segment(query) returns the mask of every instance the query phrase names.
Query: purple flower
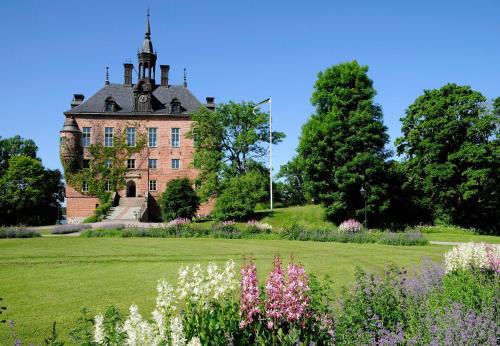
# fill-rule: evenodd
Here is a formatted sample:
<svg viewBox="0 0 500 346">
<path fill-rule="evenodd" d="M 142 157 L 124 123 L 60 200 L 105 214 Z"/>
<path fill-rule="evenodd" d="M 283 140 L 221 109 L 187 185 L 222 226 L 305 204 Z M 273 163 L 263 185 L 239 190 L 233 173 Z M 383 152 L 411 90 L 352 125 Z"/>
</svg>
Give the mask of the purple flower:
<svg viewBox="0 0 500 346">
<path fill-rule="evenodd" d="M 243 319 L 240 323 L 240 328 L 242 329 L 253 322 L 255 317 L 257 317 L 260 313 L 260 303 L 258 283 L 256 272 L 256 267 L 254 263 L 250 263 L 241 268 L 241 273 L 242 277 L 241 282 L 240 313 L 240 315 Z"/>
</svg>

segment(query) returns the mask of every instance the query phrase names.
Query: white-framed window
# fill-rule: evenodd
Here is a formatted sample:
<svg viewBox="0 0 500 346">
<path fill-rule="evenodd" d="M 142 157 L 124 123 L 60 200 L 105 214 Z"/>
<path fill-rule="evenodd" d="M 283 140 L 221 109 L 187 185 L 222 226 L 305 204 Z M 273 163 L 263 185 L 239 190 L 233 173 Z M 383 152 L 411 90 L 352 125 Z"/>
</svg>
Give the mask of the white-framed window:
<svg viewBox="0 0 500 346">
<path fill-rule="evenodd" d="M 128 159 L 127 162 L 127 168 L 130 169 L 134 169 L 135 167 L 135 159 Z"/>
<path fill-rule="evenodd" d="M 157 128 L 149 128 L 148 131 L 149 135 L 148 144 L 149 147 L 157 147 Z"/>
<path fill-rule="evenodd" d="M 171 131 L 171 139 L 172 147 L 176 148 L 180 147 L 180 129 L 178 128 L 172 128 Z"/>
<path fill-rule="evenodd" d="M 127 145 L 131 147 L 135 147 L 136 145 L 136 131 L 135 127 L 128 127 L 127 130 Z"/>
<path fill-rule="evenodd" d="M 110 181 L 106 181 L 105 186 L 105 190 L 106 192 L 110 192 L 111 190 L 111 185 Z"/>
<path fill-rule="evenodd" d="M 105 147 L 112 147 L 113 145 L 113 131 L 114 131 L 112 127 L 105 127 L 105 131 L 104 144 Z"/>
<path fill-rule="evenodd" d="M 111 168 L 112 166 L 112 160 L 110 159 L 106 159 L 104 163 L 106 168 Z"/>
<path fill-rule="evenodd" d="M 157 189 L 157 180 L 149 180 L 149 191 L 156 191 Z"/>
<path fill-rule="evenodd" d="M 89 191 L 89 187 L 87 182 L 83 182 L 82 185 L 82 192 L 87 192 Z"/>
<path fill-rule="evenodd" d="M 82 146 L 85 147 L 89 147 L 91 143 L 91 127 L 83 127 L 82 132 Z"/>
<path fill-rule="evenodd" d="M 171 168 L 174 169 L 179 169 L 180 167 L 180 159 L 172 159 L 171 162 Z"/>
<path fill-rule="evenodd" d="M 151 169 L 157 169 L 158 165 L 158 159 L 148 159 L 148 168 Z"/>
</svg>

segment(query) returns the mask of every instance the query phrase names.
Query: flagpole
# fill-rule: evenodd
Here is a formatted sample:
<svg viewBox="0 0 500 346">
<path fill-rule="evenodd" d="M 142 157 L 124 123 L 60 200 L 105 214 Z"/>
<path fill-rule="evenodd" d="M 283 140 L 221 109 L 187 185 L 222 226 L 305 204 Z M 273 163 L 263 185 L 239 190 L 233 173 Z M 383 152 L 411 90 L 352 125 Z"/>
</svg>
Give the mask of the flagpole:
<svg viewBox="0 0 500 346">
<path fill-rule="evenodd" d="M 270 96 L 269 100 L 270 110 L 269 124 L 270 128 L 270 151 L 269 149 L 270 157 L 269 159 L 270 163 L 270 209 L 273 210 L 273 187 L 272 174 L 273 170 L 272 159 L 272 100 Z"/>
</svg>

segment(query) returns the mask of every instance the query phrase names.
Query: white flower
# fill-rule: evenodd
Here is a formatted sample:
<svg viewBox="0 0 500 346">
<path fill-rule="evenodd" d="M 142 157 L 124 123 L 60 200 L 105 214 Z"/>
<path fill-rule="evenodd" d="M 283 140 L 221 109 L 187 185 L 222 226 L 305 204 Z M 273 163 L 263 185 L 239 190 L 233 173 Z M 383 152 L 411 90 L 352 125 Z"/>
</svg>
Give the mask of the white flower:
<svg viewBox="0 0 500 346">
<path fill-rule="evenodd" d="M 156 329 L 161 340 L 166 340 L 166 327 L 164 315 L 159 311 L 155 309 L 152 313 L 152 317 L 155 322 L 156 326 Z"/>
<path fill-rule="evenodd" d="M 193 337 L 189 342 L 187 345 L 188 346 L 202 346 L 200 339 L 197 337 Z"/>
<path fill-rule="evenodd" d="M 101 314 L 99 314 L 95 316 L 95 320 L 94 341 L 99 344 L 103 344 L 105 337 L 105 332 L 103 326 L 104 316 Z"/>
<path fill-rule="evenodd" d="M 483 243 L 478 243 L 468 242 L 470 243 L 460 244 L 445 254 L 445 268 L 447 273 L 459 269 L 465 269 L 465 270 L 473 268 L 478 269 L 492 269 L 492 258 L 500 258 L 500 245 L 491 245 Z"/>
<path fill-rule="evenodd" d="M 186 339 L 184 334 L 182 322 L 179 317 L 174 317 L 171 322 L 171 334 L 172 346 L 185 346 L 186 342 Z"/>
<path fill-rule="evenodd" d="M 176 298 L 175 294 L 174 289 L 166 280 L 158 281 L 157 289 L 158 295 L 156 301 L 156 308 L 165 312 L 168 313 L 172 312 L 176 310 Z"/>
<path fill-rule="evenodd" d="M 123 329 L 127 336 L 126 345 L 133 346 L 154 346 L 159 345 L 161 340 L 159 335 L 155 331 L 153 327 L 146 321 L 144 321 L 138 311 L 138 307 L 135 305 L 130 306 L 130 315 L 128 319 L 124 322 Z"/>
</svg>

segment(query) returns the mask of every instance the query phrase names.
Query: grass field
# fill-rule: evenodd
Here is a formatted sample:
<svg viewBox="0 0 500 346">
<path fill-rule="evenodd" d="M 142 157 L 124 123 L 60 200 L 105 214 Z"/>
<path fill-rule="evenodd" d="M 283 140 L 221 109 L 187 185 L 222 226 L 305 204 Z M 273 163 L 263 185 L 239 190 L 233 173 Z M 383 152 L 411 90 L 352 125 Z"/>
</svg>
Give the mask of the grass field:
<svg viewBox="0 0 500 346">
<path fill-rule="evenodd" d="M 418 264 L 423 256 L 440 262 L 448 246 L 426 246 L 402 247 L 371 244 L 356 244 L 258 240 L 114 238 L 84 238 L 63 236 L 28 239 L 6 239 L 0 241 L 0 293 L 8 308 L 5 318 L 15 320 L 17 333 L 22 336 L 24 342 L 41 342 L 47 334 L 53 321 L 57 321 L 60 335 L 68 342 L 68 331 L 78 317 L 80 308 L 85 306 L 96 312 L 114 303 L 124 311 L 133 303 L 138 304 L 144 315 L 149 315 L 154 302 L 156 281 L 161 278 L 175 279 L 180 265 L 213 261 L 221 263 L 232 257 L 240 264 L 245 256 L 255 257 L 262 280 L 265 272 L 270 269 L 273 256 L 279 254 L 285 258 L 293 255 L 296 260 L 303 263 L 308 271 L 322 276 L 328 273 L 334 281 L 336 295 L 342 286 L 352 285 L 355 265 L 378 273 L 390 264 L 402 265 L 410 268 Z M 0 335 L 0 344 L 8 344 L 9 338 L 7 327 L 2 325 Z"/>
</svg>

